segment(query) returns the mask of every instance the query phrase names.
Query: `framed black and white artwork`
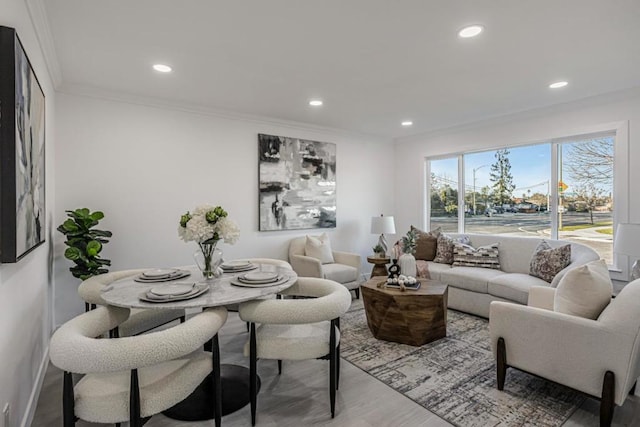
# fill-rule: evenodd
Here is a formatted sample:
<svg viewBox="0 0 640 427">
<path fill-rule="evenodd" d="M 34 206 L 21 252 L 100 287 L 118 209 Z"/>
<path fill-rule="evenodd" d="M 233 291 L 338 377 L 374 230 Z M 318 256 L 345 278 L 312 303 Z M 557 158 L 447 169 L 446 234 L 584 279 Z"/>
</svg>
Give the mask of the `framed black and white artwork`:
<svg viewBox="0 0 640 427">
<path fill-rule="evenodd" d="M 45 241 L 45 99 L 44 94 L 22 45 L 14 28 L 0 27 L 0 226 L 0 262 L 5 263 L 15 262 Z"/>
<path fill-rule="evenodd" d="M 259 231 L 266 231 L 323 228 L 336 228 L 336 145 L 332 143 L 314 141 L 296 138 L 258 134 L 259 158 Z"/>
</svg>

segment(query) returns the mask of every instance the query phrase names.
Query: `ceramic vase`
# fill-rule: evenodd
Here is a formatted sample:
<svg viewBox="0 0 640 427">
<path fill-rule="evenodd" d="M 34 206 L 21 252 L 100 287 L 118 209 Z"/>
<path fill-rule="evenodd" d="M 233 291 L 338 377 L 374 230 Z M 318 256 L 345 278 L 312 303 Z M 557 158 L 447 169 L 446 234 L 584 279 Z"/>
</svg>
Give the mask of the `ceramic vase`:
<svg viewBox="0 0 640 427">
<path fill-rule="evenodd" d="M 416 277 L 417 273 L 416 258 L 411 254 L 404 253 L 400 256 L 398 260 L 398 264 L 400 267 L 400 274 L 408 276 Z"/>
</svg>

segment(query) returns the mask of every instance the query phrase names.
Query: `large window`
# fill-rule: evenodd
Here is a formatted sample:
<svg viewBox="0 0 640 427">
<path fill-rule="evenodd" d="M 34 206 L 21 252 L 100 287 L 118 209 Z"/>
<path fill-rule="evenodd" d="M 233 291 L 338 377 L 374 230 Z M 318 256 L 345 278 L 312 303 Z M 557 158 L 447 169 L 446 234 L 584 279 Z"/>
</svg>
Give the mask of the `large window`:
<svg viewBox="0 0 640 427">
<path fill-rule="evenodd" d="M 526 146 L 517 146 L 496 150 L 460 154 L 453 157 L 427 160 L 430 173 L 429 194 L 429 228 L 441 227 L 445 231 L 461 231 L 473 233 L 506 234 L 564 239 L 578 242 L 594 248 L 609 264 L 613 263 L 612 243 L 613 231 L 613 166 L 614 134 L 607 134 L 560 140 Z M 457 194 L 465 194 L 462 199 Z"/>
</svg>

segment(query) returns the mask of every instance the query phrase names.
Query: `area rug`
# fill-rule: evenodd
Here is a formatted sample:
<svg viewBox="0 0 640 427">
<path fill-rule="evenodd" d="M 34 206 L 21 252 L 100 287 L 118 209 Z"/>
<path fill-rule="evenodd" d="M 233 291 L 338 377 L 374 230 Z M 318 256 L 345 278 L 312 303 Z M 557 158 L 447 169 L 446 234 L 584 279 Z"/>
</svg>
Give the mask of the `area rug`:
<svg viewBox="0 0 640 427">
<path fill-rule="evenodd" d="M 490 347 L 488 320 L 451 310 L 448 310 L 447 337 L 420 347 L 382 341 L 375 339 L 368 328 L 364 310 L 359 300 L 350 311 L 343 316 L 341 323 L 341 356 L 361 369 L 452 424 L 460 427 L 515 426 L 561 426 L 586 398 L 582 395 L 568 388 L 511 368 L 507 372 L 504 391 L 497 391 L 495 363 Z"/>
</svg>

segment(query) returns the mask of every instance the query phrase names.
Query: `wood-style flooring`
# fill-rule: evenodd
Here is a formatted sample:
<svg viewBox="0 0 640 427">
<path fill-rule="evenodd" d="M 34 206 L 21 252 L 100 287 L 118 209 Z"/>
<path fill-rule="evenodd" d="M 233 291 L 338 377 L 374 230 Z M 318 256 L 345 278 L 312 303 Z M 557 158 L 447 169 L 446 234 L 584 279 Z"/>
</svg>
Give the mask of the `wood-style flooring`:
<svg viewBox="0 0 640 427">
<path fill-rule="evenodd" d="M 292 362 L 283 361 L 283 374 L 278 376 L 276 361 L 258 361 L 258 371 L 263 383 L 258 399 L 257 426 L 268 427 L 332 426 L 357 427 L 400 427 L 427 426 L 432 427 L 451 426 L 447 422 L 344 360 L 342 361 L 341 382 L 336 401 L 336 416 L 331 420 L 328 393 L 328 362 L 319 360 Z M 62 373 L 56 368 L 49 364 L 31 426 L 39 427 L 62 426 Z M 245 325 L 235 313 L 229 313 L 229 320 L 220 333 L 222 362 L 248 366 L 248 358 L 243 357 L 242 348 L 247 337 Z M 640 396 L 630 396 L 622 407 L 616 407 L 613 426 L 640 426 Z M 588 399 L 563 426 L 599 426 L 598 410 L 600 404 L 592 399 Z M 200 422 L 183 422 L 170 419 L 160 414 L 151 418 L 145 426 L 152 427 L 191 427 L 212 426 L 214 421 Z M 249 405 L 223 418 L 223 427 L 251 426 Z M 98 426 L 80 420 L 77 426 Z"/>
</svg>

